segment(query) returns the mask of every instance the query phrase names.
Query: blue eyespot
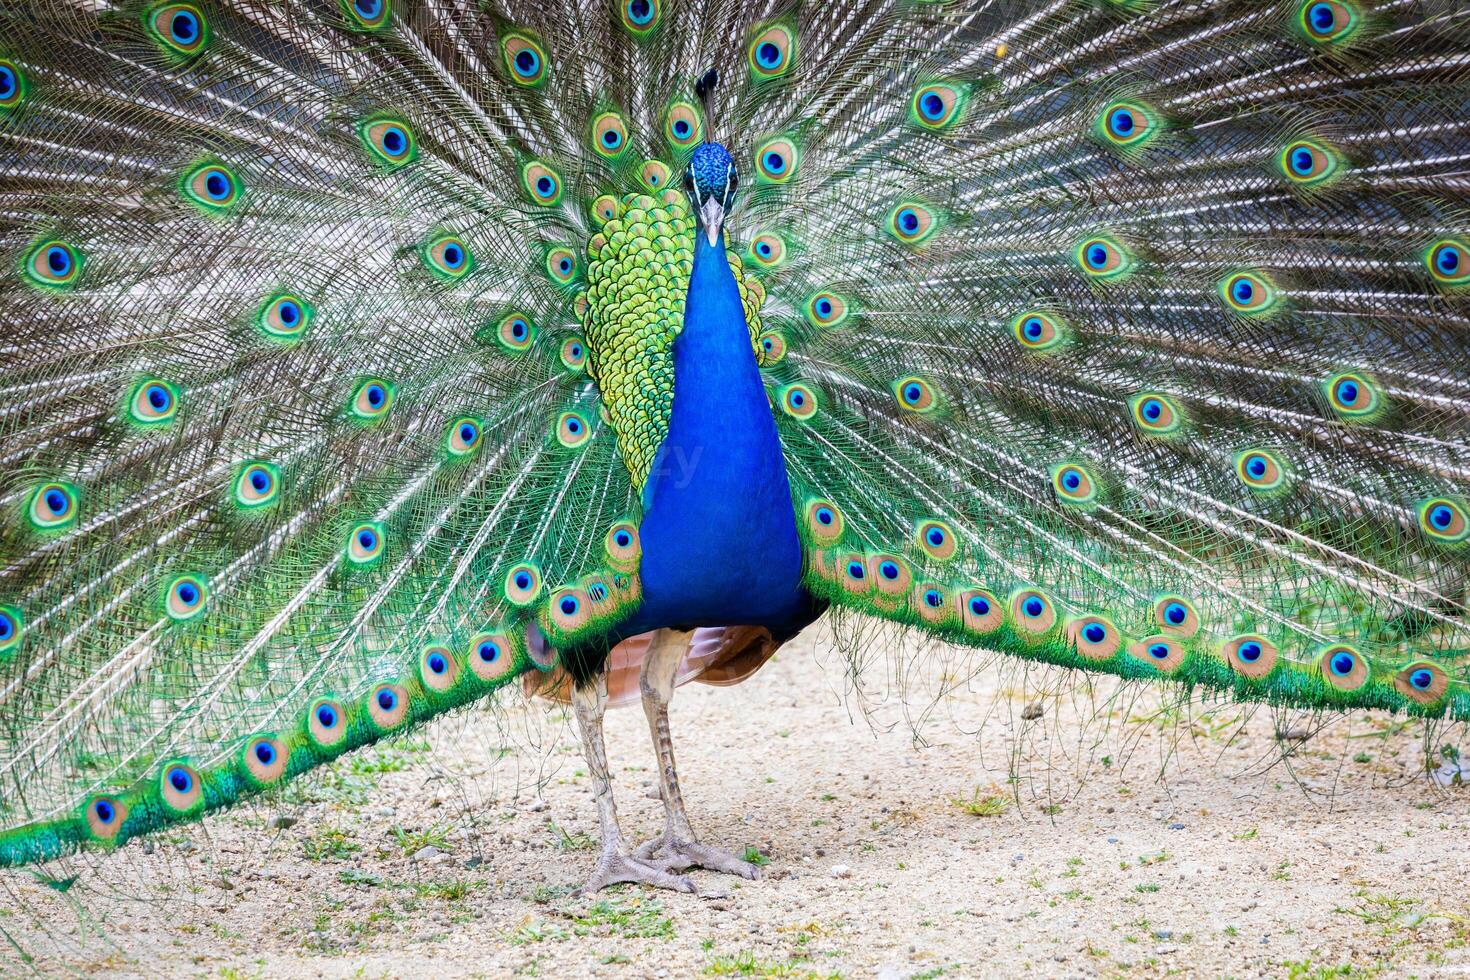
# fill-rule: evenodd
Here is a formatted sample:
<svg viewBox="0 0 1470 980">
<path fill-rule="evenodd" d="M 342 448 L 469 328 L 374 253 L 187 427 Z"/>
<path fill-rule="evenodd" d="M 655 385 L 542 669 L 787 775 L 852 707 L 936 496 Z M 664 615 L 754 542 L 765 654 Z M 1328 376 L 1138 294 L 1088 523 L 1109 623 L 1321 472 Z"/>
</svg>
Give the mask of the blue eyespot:
<svg viewBox="0 0 1470 980">
<path fill-rule="evenodd" d="M 47 267 L 56 277 L 64 277 L 71 272 L 73 261 L 71 253 L 68 249 L 58 245 L 53 245 L 47 249 L 46 258 Z"/>
<path fill-rule="evenodd" d="M 494 662 L 500 655 L 500 651 L 497 644 L 488 641 L 480 644 L 477 651 L 480 658 L 483 662 L 490 663 Z"/>
<path fill-rule="evenodd" d="M 566 430 L 572 435 L 577 435 L 581 433 L 582 429 L 582 424 L 578 418 L 571 417 L 566 420 Z"/>
<path fill-rule="evenodd" d="M 765 155 L 763 159 L 764 166 L 767 171 L 774 174 L 780 174 L 784 172 L 786 167 L 786 162 L 783 155 L 775 151 L 768 151 Z"/>
<path fill-rule="evenodd" d="M 397 156 L 402 154 L 407 145 L 407 137 L 402 129 L 396 126 L 386 128 L 383 132 L 381 137 L 383 149 L 393 156 Z"/>
<path fill-rule="evenodd" d="M 863 580 L 866 576 L 866 570 L 862 562 L 856 561 L 851 561 L 847 567 L 847 572 L 850 577 L 856 580 Z"/>
<path fill-rule="evenodd" d="M 801 391 L 797 390 L 792 392 L 790 396 L 790 402 L 794 407 L 799 408 L 805 404 L 805 397 Z"/>
<path fill-rule="evenodd" d="M 572 266 L 572 262 L 570 258 L 563 257 L 559 262 L 558 267 L 563 274 L 570 273 Z"/>
<path fill-rule="evenodd" d="M 1300 147 L 1293 152 L 1290 157 L 1290 163 L 1294 172 L 1302 176 L 1310 176 L 1314 170 L 1315 164 L 1314 157 L 1310 150 L 1304 147 Z"/>
<path fill-rule="evenodd" d="M 781 48 L 773 42 L 767 41 L 757 46 L 756 53 L 756 59 L 762 67 L 769 70 L 779 67 L 783 59 Z"/>
<path fill-rule="evenodd" d="M 1440 504 L 1431 509 L 1428 518 L 1431 524 L 1441 530 L 1447 529 L 1454 520 L 1454 512 L 1448 505 Z"/>
<path fill-rule="evenodd" d="M 1445 244 L 1436 250 L 1434 258 L 1436 268 L 1444 275 L 1451 277 L 1458 275 L 1462 264 L 1462 256 L 1459 248 L 1450 244 Z"/>
<path fill-rule="evenodd" d="M 1332 29 L 1336 21 L 1336 15 L 1330 3 L 1320 2 L 1312 5 L 1307 15 L 1312 27 L 1319 33 L 1325 34 Z"/>
<path fill-rule="evenodd" d="M 1100 270 L 1106 267 L 1108 263 L 1108 252 L 1105 246 L 1099 243 L 1095 243 L 1088 247 L 1085 253 L 1086 262 L 1091 268 Z"/>
<path fill-rule="evenodd" d="M 172 399 L 171 395 L 167 389 L 160 385 L 155 384 L 147 387 L 145 396 L 150 405 L 158 412 L 165 412 L 168 408 Z"/>
<path fill-rule="evenodd" d="M 1410 685 L 1419 690 L 1428 690 L 1433 682 L 1433 675 L 1431 671 L 1427 669 L 1419 669 L 1414 671 L 1410 674 L 1409 681 Z"/>
<path fill-rule="evenodd" d="M 1178 626 L 1183 624 L 1186 620 L 1188 616 L 1188 610 L 1181 603 L 1170 603 L 1165 609 L 1164 615 L 1166 620 L 1172 625 Z"/>
<path fill-rule="evenodd" d="M 620 530 L 615 534 L 614 539 L 617 545 L 625 548 L 631 545 L 632 541 L 631 536 L 626 530 Z"/>
<path fill-rule="evenodd" d="M 373 384 L 368 387 L 366 394 L 369 404 L 375 408 L 381 406 L 385 400 L 386 396 L 386 392 L 382 386 L 378 384 Z"/>
<path fill-rule="evenodd" d="M 283 325 L 289 328 L 294 327 L 301 317 L 301 311 L 298 304 L 290 300 L 284 300 L 277 306 L 276 313 Z"/>
<path fill-rule="evenodd" d="M 825 526 L 830 526 L 833 522 L 835 518 L 833 513 L 829 508 L 821 507 L 816 510 L 816 520 Z"/>
<path fill-rule="evenodd" d="M 517 588 L 522 590 L 529 589 L 532 583 L 529 573 L 523 571 L 518 573 L 515 577 L 514 582 Z"/>
<path fill-rule="evenodd" d="M 442 654 L 435 652 L 430 655 L 427 659 L 427 665 L 432 673 L 437 674 L 444 674 L 448 667 L 448 663 Z"/>
<path fill-rule="evenodd" d="M 170 785 L 179 793 L 187 793 L 192 788 L 193 780 L 189 772 L 181 767 L 175 767 L 169 771 L 167 778 Z"/>
<path fill-rule="evenodd" d="M 99 821 L 105 824 L 109 824 L 116 818 L 116 808 L 110 801 L 104 800 L 98 800 L 94 805 L 93 811 Z"/>
<path fill-rule="evenodd" d="M 1246 641 L 1238 646 L 1236 652 L 1238 657 L 1243 661 L 1249 663 L 1254 663 L 1262 656 L 1263 650 L 1261 644 L 1255 641 Z"/>
<path fill-rule="evenodd" d="M 1169 658 L 1171 650 L 1168 644 L 1162 643 L 1156 643 L 1148 646 L 1148 651 L 1151 656 L 1160 660 L 1165 660 Z"/>
<path fill-rule="evenodd" d="M 829 298 L 824 297 L 817 300 L 815 308 L 820 317 L 826 318 L 831 316 L 833 309 L 833 304 Z"/>
<path fill-rule="evenodd" d="M 65 512 L 69 505 L 69 500 L 65 493 L 59 489 L 54 488 L 47 491 L 44 497 L 45 504 L 50 511 L 55 514 L 61 514 Z"/>
<path fill-rule="evenodd" d="M 1255 289 L 1249 277 L 1241 276 L 1235 279 L 1231 286 L 1231 293 L 1236 302 L 1242 305 L 1249 305 L 1254 297 Z"/>
<path fill-rule="evenodd" d="M 8 66 L 0 65 L 0 101 L 8 100 L 13 97 L 18 89 L 15 72 Z"/>
<path fill-rule="evenodd" d="M 1062 477 L 1062 482 L 1065 487 L 1070 490 L 1077 490 L 1081 485 L 1081 476 L 1076 470 L 1067 470 Z"/>
<path fill-rule="evenodd" d="M 934 589 L 925 590 L 924 597 L 925 604 L 932 608 L 939 608 L 943 606 L 944 598 L 942 593 Z"/>
<path fill-rule="evenodd" d="M 1268 468 L 1267 460 L 1260 456 L 1252 456 L 1247 459 L 1245 465 L 1248 473 L 1255 477 L 1259 478 L 1264 476 Z"/>
<path fill-rule="evenodd" d="M 1038 597 L 1031 597 L 1023 604 L 1023 610 L 1027 616 L 1034 618 L 1042 615 L 1045 610 L 1045 605 Z"/>
<path fill-rule="evenodd" d="M 1108 119 L 1108 126 L 1113 135 L 1121 139 L 1126 139 L 1132 136 L 1136 128 L 1136 124 L 1133 114 L 1129 109 L 1121 107 L 1113 110 Z"/>
<path fill-rule="evenodd" d="M 1094 622 L 1089 624 L 1084 628 L 1083 633 L 1084 637 L 1090 642 L 1094 644 L 1099 644 L 1107 637 L 1106 629 L 1099 623 Z"/>
<path fill-rule="evenodd" d="M 936 526 L 929 529 L 926 536 L 930 545 L 937 548 L 943 546 L 946 540 L 946 535 L 942 529 Z"/>
<path fill-rule="evenodd" d="M 170 22 L 170 32 L 173 39 L 183 45 L 192 45 L 199 35 L 199 24 L 198 19 L 191 11 L 181 10 L 175 13 Z"/>
<path fill-rule="evenodd" d="M 890 581 L 895 580 L 899 577 L 900 571 L 896 563 L 889 561 L 884 561 L 879 565 L 879 570 L 882 577 Z"/>
<path fill-rule="evenodd" d="M 562 613 L 568 616 L 575 615 L 579 608 L 580 604 L 576 597 L 568 595 L 563 597 L 560 601 L 559 606 Z"/>
<path fill-rule="evenodd" d="M 616 129 L 610 128 L 603 132 L 601 139 L 604 145 L 610 149 L 614 149 L 621 143 L 622 139 L 621 135 Z"/>
<path fill-rule="evenodd" d="M 377 18 L 381 14 L 382 8 L 383 0 L 355 0 L 354 7 L 358 14 L 367 20 L 372 20 Z"/>
<path fill-rule="evenodd" d="M 920 401 L 923 395 L 923 389 L 917 384 L 912 383 L 904 387 L 903 392 L 904 400 L 910 404 L 914 404 Z"/>
<path fill-rule="evenodd" d="M 917 231 L 920 225 L 920 219 L 916 212 L 911 208 L 904 208 L 899 213 L 898 218 L 898 222 L 901 228 L 906 232 L 911 234 Z"/>
<path fill-rule="evenodd" d="M 467 445 L 471 445 L 478 439 L 478 430 L 473 424 L 465 423 L 460 426 L 459 433 L 461 441 Z"/>
<path fill-rule="evenodd" d="M 0 610 L 0 643 L 10 640 L 15 635 L 15 624 L 10 615 Z"/>
<path fill-rule="evenodd" d="M 228 174 L 218 169 L 212 169 L 205 174 L 204 185 L 207 195 L 213 200 L 218 202 L 227 200 L 231 196 L 233 189 L 233 183 Z"/>
<path fill-rule="evenodd" d="M 595 602 L 603 602 L 607 597 L 607 589 L 600 583 L 594 583 L 588 589 L 588 593 L 591 599 Z"/>
<path fill-rule="evenodd" d="M 1150 398 L 1145 400 L 1140 409 L 1143 416 L 1150 421 L 1156 421 L 1163 415 L 1163 405 L 1159 400 Z"/>
<path fill-rule="evenodd" d="M 1344 652 L 1339 652 L 1330 660 L 1330 668 L 1335 675 L 1344 676 L 1351 674 L 1355 668 L 1356 662 L 1355 658 L 1351 654 Z"/>
<path fill-rule="evenodd" d="M 186 581 L 178 585 L 176 589 L 176 593 L 179 599 L 186 605 L 192 605 L 199 600 L 199 589 L 192 583 Z"/>
<path fill-rule="evenodd" d="M 525 78 L 535 77 L 540 65 L 540 59 L 536 52 L 528 48 L 524 48 L 515 55 L 514 64 L 517 74 Z"/>
<path fill-rule="evenodd" d="M 379 708 L 385 711 L 392 711 L 397 705 L 397 696 L 391 689 L 385 688 L 377 692 L 376 700 Z"/>
<path fill-rule="evenodd" d="M 979 596 L 975 596 L 970 599 L 969 606 L 971 613 L 978 617 L 983 617 L 989 614 L 991 607 L 989 602 L 983 597 Z"/>
<path fill-rule="evenodd" d="M 323 728 L 330 729 L 336 726 L 338 720 L 336 711 L 329 705 L 324 704 L 318 707 L 316 714 L 316 718 L 318 722 Z"/>
<path fill-rule="evenodd" d="M 254 748 L 254 755 L 261 764 L 267 766 L 274 762 L 277 754 L 273 746 L 268 741 L 260 741 Z"/>
<path fill-rule="evenodd" d="M 919 101 L 919 108 L 924 117 L 932 122 L 941 120 L 946 112 L 946 105 L 944 100 L 938 93 L 931 91 L 924 94 Z"/>
<path fill-rule="evenodd" d="M 364 528 L 358 532 L 358 542 L 361 548 L 366 551 L 370 551 L 375 548 L 377 541 L 377 535 L 370 529 Z"/>
<path fill-rule="evenodd" d="M 451 243 L 444 248 L 442 252 L 442 257 L 446 266 L 451 269 L 457 269 L 463 264 L 464 258 L 464 251 L 460 246 Z"/>
</svg>

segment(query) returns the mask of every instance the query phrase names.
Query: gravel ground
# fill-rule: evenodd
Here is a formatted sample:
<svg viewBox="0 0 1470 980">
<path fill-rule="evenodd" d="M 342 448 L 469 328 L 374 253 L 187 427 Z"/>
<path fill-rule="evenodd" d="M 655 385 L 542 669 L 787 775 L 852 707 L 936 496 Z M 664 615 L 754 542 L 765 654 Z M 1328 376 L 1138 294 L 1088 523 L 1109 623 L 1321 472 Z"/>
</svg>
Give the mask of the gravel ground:
<svg viewBox="0 0 1470 980">
<path fill-rule="evenodd" d="M 596 823 L 589 787 L 565 712 L 520 703 L 443 722 L 426 733 L 367 753 L 284 797 L 214 818 L 198 831 L 131 844 L 105 862 L 80 861 L 57 872 L 81 875 L 67 895 L 15 875 L 4 883 L 44 919 L 0 908 L 0 925 L 42 972 L 241 977 L 590 976 L 1158 976 L 1446 976 L 1470 973 L 1470 891 L 1465 887 L 1470 797 L 1454 783 L 1453 750 L 1465 732 L 1376 716 L 1326 718 L 1161 700 L 1160 691 L 992 666 L 958 685 L 955 653 L 937 647 L 902 665 L 878 657 L 857 694 L 822 631 L 787 648 L 752 680 L 733 688 L 683 687 L 671 709 L 682 780 L 694 825 L 707 841 L 760 852 L 765 878 L 752 883 L 694 871 L 701 897 L 622 887 L 585 900 L 571 894 L 594 862 Z M 639 840 L 660 828 L 650 745 L 641 710 L 610 712 L 606 729 L 624 828 Z M 959 687 L 925 716 L 937 684 Z M 1425 777 L 1427 747 L 1438 774 Z"/>
</svg>

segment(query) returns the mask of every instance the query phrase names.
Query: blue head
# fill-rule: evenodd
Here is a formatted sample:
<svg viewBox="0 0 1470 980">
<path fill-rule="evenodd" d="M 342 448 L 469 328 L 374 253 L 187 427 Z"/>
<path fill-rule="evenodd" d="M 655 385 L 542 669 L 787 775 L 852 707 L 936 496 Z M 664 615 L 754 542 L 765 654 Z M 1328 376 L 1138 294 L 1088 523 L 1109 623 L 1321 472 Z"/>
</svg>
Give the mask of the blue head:
<svg viewBox="0 0 1470 980">
<path fill-rule="evenodd" d="M 724 218 L 733 206 L 738 182 L 734 161 L 729 152 L 720 144 L 706 142 L 697 147 L 691 157 L 685 176 L 685 190 L 710 245 L 718 244 Z"/>
</svg>

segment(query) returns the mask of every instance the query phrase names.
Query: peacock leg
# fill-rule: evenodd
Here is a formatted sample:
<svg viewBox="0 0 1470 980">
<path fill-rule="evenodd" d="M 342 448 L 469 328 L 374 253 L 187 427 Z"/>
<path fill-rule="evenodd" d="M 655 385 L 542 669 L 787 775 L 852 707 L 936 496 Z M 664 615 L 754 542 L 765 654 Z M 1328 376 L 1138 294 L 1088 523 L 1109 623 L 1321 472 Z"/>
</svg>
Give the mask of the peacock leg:
<svg viewBox="0 0 1470 980">
<path fill-rule="evenodd" d="M 668 716 L 668 706 L 672 697 L 674 677 L 694 634 L 664 629 L 656 634 L 647 653 L 640 676 L 640 687 L 659 765 L 660 789 L 666 812 L 666 826 L 662 836 L 646 842 L 635 851 L 635 857 L 670 871 L 699 867 L 753 879 L 760 877 L 757 866 L 721 849 L 700 843 L 695 837 L 687 817 L 677 777 Z"/>
<path fill-rule="evenodd" d="M 691 880 L 631 855 L 620 829 L 604 744 L 602 725 L 607 696 L 605 677 L 598 676 L 597 683 L 572 690 L 572 702 L 583 744 L 584 755 L 593 781 L 601 833 L 601 854 L 593 874 L 580 892 L 590 895 L 609 885 L 622 882 L 638 883 L 692 893 L 696 890 Z"/>
</svg>

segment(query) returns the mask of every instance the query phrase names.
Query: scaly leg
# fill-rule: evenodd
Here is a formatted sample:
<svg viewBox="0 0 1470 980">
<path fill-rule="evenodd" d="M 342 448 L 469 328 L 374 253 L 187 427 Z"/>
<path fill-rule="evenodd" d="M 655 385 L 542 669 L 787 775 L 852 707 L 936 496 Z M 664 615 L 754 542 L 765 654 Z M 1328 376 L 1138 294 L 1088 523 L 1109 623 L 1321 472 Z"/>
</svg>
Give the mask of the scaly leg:
<svg viewBox="0 0 1470 980">
<path fill-rule="evenodd" d="M 663 835 L 640 846 L 634 856 L 670 871 L 699 867 L 753 879 L 761 877 L 758 867 L 726 851 L 700 843 L 695 837 L 687 818 L 677 777 L 668 716 L 668 706 L 672 697 L 674 677 L 694 634 L 663 629 L 656 634 L 649 648 L 640 676 L 640 689 L 658 760 L 661 794 L 666 810 L 666 827 Z"/>
<path fill-rule="evenodd" d="M 692 880 L 632 856 L 620 831 L 603 738 L 602 724 L 607 695 L 605 678 L 599 677 L 595 684 L 572 691 L 572 701 L 582 740 L 585 759 L 593 781 L 601 832 L 601 853 L 594 873 L 581 890 L 581 894 L 591 894 L 613 883 L 632 882 L 692 893 L 696 890 Z"/>
</svg>

